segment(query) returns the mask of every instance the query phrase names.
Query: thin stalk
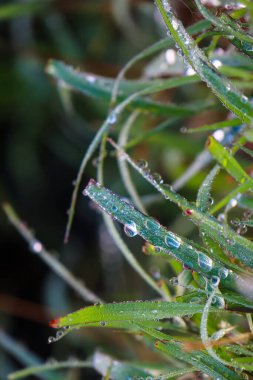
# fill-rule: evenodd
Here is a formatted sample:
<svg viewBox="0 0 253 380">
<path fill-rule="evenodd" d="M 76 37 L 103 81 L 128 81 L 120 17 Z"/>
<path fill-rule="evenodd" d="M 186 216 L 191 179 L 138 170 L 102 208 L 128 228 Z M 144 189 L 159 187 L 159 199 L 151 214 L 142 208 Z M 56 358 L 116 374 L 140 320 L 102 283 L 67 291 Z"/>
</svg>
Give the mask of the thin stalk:
<svg viewBox="0 0 253 380">
<path fill-rule="evenodd" d="M 27 376 L 38 374 L 42 372 L 56 370 L 67 368 L 92 368 L 93 366 L 92 362 L 75 360 L 69 360 L 60 362 L 44 364 L 36 366 L 29 367 L 12 373 L 8 375 L 8 379 L 10 380 L 14 380 L 26 377 Z"/>
<path fill-rule="evenodd" d="M 83 281 L 79 280 L 61 263 L 51 254 L 46 249 L 40 241 L 36 238 L 34 234 L 27 226 L 19 217 L 14 210 L 10 204 L 5 203 L 3 206 L 3 209 L 8 218 L 10 222 L 16 229 L 27 243 L 29 244 L 30 250 L 38 256 L 43 261 L 61 278 L 73 289 L 79 294 L 83 300 L 94 303 L 98 302 L 103 303 L 102 299 L 86 287 L 83 283 Z"/>
<path fill-rule="evenodd" d="M 123 180 L 124 184 L 134 203 L 141 212 L 145 214 L 147 213 L 138 194 L 134 184 L 131 177 L 127 162 L 125 161 L 124 157 L 122 157 L 119 152 L 117 155 L 117 160 L 122 180 Z M 120 134 L 119 133 L 118 144 L 120 148 L 122 148 L 127 144 L 129 132 L 131 127 L 132 127 L 134 122 L 139 114 L 139 111 L 134 111 L 130 116 L 127 121 L 122 128 Z"/>
<path fill-rule="evenodd" d="M 169 300 L 168 295 L 163 291 L 146 271 L 142 267 L 136 259 L 133 254 L 129 249 L 121 237 L 114 224 L 110 216 L 103 212 L 103 219 L 106 226 L 117 247 L 122 253 L 126 260 L 130 265 L 140 276 L 150 286 L 157 292 L 166 300 Z M 102 140 L 100 147 L 99 164 L 98 163 L 97 178 L 100 184 L 104 184 L 104 178 L 103 171 L 105 152 L 107 136 L 107 133 L 105 133 Z"/>
</svg>

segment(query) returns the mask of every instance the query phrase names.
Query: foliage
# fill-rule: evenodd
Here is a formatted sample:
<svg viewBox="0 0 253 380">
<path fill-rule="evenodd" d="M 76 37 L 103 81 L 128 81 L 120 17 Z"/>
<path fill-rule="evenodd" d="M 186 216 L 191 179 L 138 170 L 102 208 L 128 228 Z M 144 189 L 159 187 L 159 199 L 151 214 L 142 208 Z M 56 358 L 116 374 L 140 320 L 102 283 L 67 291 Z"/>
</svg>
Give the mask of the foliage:
<svg viewBox="0 0 253 380">
<path fill-rule="evenodd" d="M 168 0 L 155 0 L 155 6 L 167 29 L 168 36 L 140 52 L 123 68 L 116 79 L 81 71 L 59 60 L 51 59 L 46 68 L 47 74 L 54 79 L 67 111 L 73 113 L 72 91 L 92 98 L 93 103 L 108 108 L 108 115 L 94 136 L 84 154 L 74 185 L 64 243 L 69 241 L 83 176 L 92 157 L 98 149 L 96 180 L 91 179 L 85 188 L 83 202 L 92 201 L 115 244 L 132 267 L 153 291 L 141 302 L 134 301 L 107 303 L 75 279 L 71 273 L 47 251 L 9 205 L 4 206 L 5 213 L 33 250 L 61 277 L 87 301 L 98 303 L 53 319 L 50 326 L 58 329 L 56 336 L 48 338 L 51 344 L 77 329 L 92 328 L 112 329 L 141 340 L 142 345 L 159 356 L 155 363 L 134 360 L 124 353 L 117 358 L 95 350 L 86 362 L 72 361 L 55 364 L 30 363 L 32 367 L 10 374 L 9 378 L 14 379 L 37 373 L 45 373 L 48 378 L 55 378 L 53 370 L 65 367 L 92 367 L 106 379 L 161 379 L 178 378 L 189 373 L 192 379 L 204 375 L 211 379 L 253 379 L 252 313 L 253 305 L 252 291 L 253 249 L 250 233 L 252 226 L 252 200 L 253 182 L 251 174 L 253 105 L 251 101 L 253 64 L 252 7 L 249 1 L 228 2 L 216 13 L 212 5 L 207 9 L 200 0 L 194 0 L 195 9 L 205 18 L 186 29 Z M 161 269 L 159 276 L 152 276 L 141 258 L 137 260 L 140 243 L 133 247 L 127 238 L 142 237 L 143 250 L 150 265 L 159 265 Z M 126 72 L 135 64 L 148 58 L 144 65 L 144 79 L 125 79 Z M 117 160 L 123 186 L 116 185 L 111 160 Z M 169 219 L 162 213 L 163 223 L 153 217 L 160 206 L 173 215 Z M 158 60 L 165 56 L 167 60 L 167 73 L 163 72 Z M 125 239 L 118 228 L 118 222 L 124 226 Z M 150 164 L 140 157 L 143 150 L 149 160 Z M 186 162 L 192 156 L 194 161 L 187 167 Z M 128 194 L 128 198 L 117 195 L 124 191 Z M 184 185 L 186 190 L 184 195 L 178 192 Z M 147 75 L 151 67 L 156 75 Z M 12 17 L 8 8 L 5 17 Z M 163 176 L 149 168 L 162 171 Z M 174 184 L 167 184 L 167 176 Z M 172 203 L 179 209 L 179 213 L 173 208 Z"/>
</svg>

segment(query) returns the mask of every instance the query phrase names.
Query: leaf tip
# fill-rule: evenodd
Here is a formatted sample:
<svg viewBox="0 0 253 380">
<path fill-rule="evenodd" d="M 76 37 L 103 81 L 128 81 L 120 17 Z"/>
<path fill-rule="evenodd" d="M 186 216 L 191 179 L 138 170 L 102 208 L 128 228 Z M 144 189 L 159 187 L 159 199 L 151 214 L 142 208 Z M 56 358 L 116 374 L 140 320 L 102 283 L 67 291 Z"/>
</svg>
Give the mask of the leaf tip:
<svg viewBox="0 0 253 380">
<path fill-rule="evenodd" d="M 54 318 L 56 319 L 52 319 L 49 323 L 49 326 L 53 328 L 59 328 L 60 326 L 60 318 Z"/>
</svg>

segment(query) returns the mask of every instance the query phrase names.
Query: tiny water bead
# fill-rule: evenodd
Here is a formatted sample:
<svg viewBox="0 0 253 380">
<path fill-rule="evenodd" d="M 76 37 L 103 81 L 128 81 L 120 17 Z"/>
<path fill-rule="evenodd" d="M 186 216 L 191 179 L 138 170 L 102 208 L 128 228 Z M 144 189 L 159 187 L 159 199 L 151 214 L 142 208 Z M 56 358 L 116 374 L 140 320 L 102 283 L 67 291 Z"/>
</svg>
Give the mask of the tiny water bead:
<svg viewBox="0 0 253 380">
<path fill-rule="evenodd" d="M 156 183 L 161 184 L 163 183 L 163 180 L 160 174 L 158 173 L 154 173 L 153 175 L 153 179 Z"/>
<path fill-rule="evenodd" d="M 213 287 L 217 287 L 218 286 L 220 282 L 220 278 L 217 276 L 212 276 L 210 280 L 210 282 Z"/>
<path fill-rule="evenodd" d="M 101 327 L 105 327 L 106 326 L 106 322 L 104 321 L 100 321 L 99 323 Z"/>
<path fill-rule="evenodd" d="M 205 272 L 209 272 L 212 268 L 213 266 L 213 262 L 211 258 L 210 258 L 206 255 L 202 253 L 199 253 L 198 256 L 198 264 L 201 269 Z"/>
<path fill-rule="evenodd" d="M 107 121 L 107 123 L 112 125 L 116 123 L 117 119 L 117 115 L 113 112 L 108 116 Z"/>
<path fill-rule="evenodd" d="M 142 159 L 141 159 L 137 161 L 136 162 L 137 166 L 141 169 L 147 169 L 148 167 L 148 162 L 146 160 Z"/>
<path fill-rule="evenodd" d="M 166 245 L 170 247 L 171 248 L 178 249 L 180 247 L 181 243 L 180 239 L 175 236 L 174 234 L 170 233 L 166 235 L 165 240 Z"/>
<path fill-rule="evenodd" d="M 124 230 L 125 234 L 129 237 L 133 237 L 137 235 L 138 231 L 137 230 L 136 223 L 132 221 L 130 222 L 125 224 L 124 226 Z"/>
<path fill-rule="evenodd" d="M 154 220 L 152 219 L 147 219 L 145 222 L 145 226 L 150 230 L 152 230 L 152 232 L 156 232 L 160 230 L 160 224 Z"/>
<path fill-rule="evenodd" d="M 112 208 L 112 212 L 114 213 L 118 211 L 118 207 L 115 205 L 113 205 Z"/>
<path fill-rule="evenodd" d="M 220 268 L 219 271 L 219 277 L 222 279 L 228 278 L 227 277 L 229 273 L 229 270 L 226 268 Z"/>
<path fill-rule="evenodd" d="M 43 248 L 42 244 L 41 242 L 37 240 L 33 240 L 32 242 L 31 240 L 30 247 L 30 248 L 32 252 L 38 254 L 39 252 L 40 254 Z"/>
</svg>

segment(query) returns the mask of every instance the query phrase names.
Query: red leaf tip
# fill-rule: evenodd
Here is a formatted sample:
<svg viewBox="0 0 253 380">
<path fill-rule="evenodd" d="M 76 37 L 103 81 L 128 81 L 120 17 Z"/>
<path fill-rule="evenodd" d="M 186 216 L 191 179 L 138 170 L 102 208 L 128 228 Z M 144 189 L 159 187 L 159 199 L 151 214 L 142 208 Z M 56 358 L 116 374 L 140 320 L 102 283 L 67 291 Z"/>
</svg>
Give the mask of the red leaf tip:
<svg viewBox="0 0 253 380">
<path fill-rule="evenodd" d="M 49 322 L 49 326 L 53 328 L 57 328 L 61 326 L 59 326 L 60 322 L 60 318 L 55 318 L 57 319 L 53 319 Z"/>
</svg>

